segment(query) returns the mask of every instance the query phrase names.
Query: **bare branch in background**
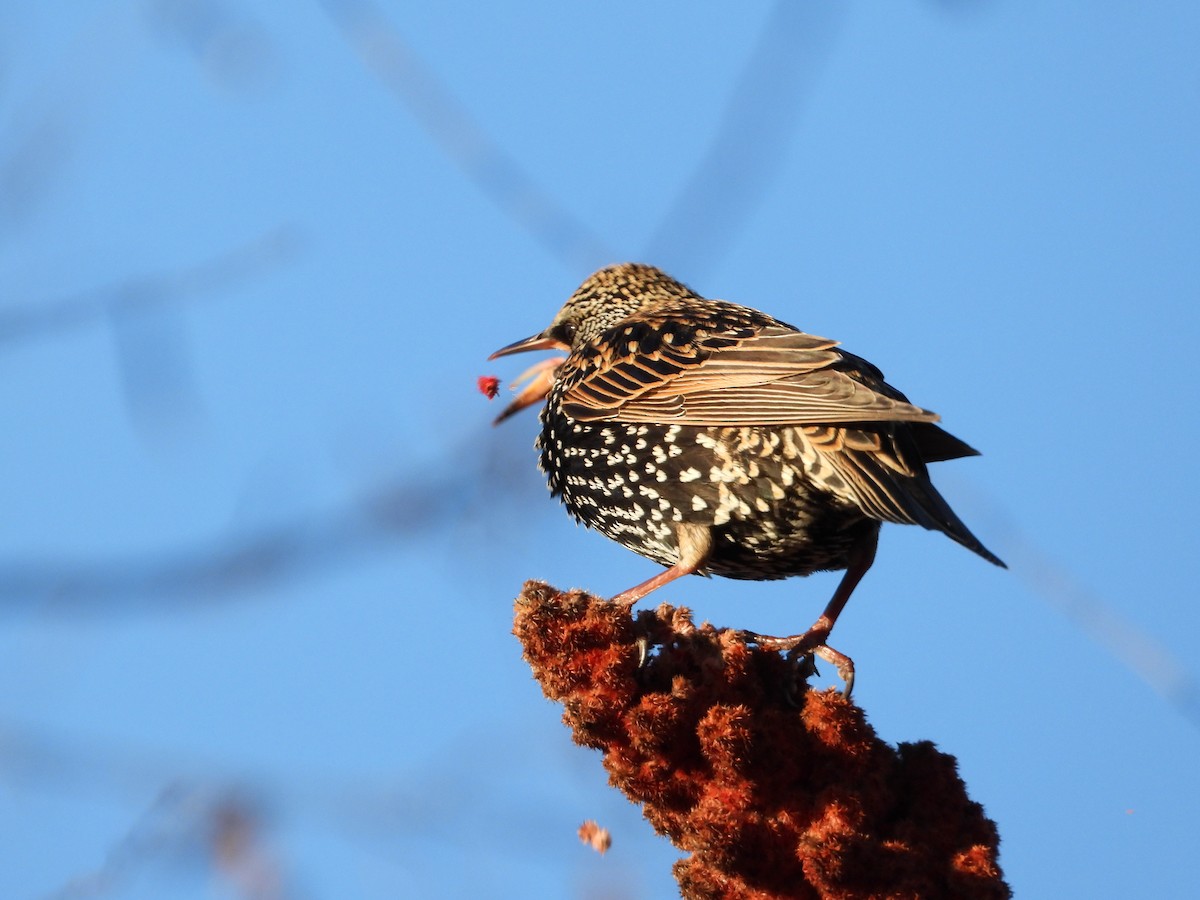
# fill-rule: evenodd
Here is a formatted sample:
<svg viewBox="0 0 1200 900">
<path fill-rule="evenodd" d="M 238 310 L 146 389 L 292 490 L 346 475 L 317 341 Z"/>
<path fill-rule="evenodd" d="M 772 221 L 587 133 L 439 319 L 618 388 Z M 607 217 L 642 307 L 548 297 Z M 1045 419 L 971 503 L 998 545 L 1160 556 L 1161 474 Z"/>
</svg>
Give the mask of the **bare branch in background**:
<svg viewBox="0 0 1200 900">
<path fill-rule="evenodd" d="M 283 224 L 244 244 L 190 268 L 125 279 L 118 284 L 53 301 L 8 305 L 0 308 L 0 353 L 9 344 L 49 338 L 107 321 L 114 321 L 202 295 L 227 291 L 240 282 L 295 258 L 302 244 L 301 235 L 295 227 Z"/>
<path fill-rule="evenodd" d="M 142 874 L 155 873 L 175 880 L 216 873 L 248 900 L 301 895 L 285 855 L 273 850 L 279 830 L 312 824 L 394 864 L 406 841 L 435 841 L 459 848 L 482 865 L 487 856 L 539 859 L 545 851 L 544 837 L 562 832 L 563 822 L 552 810 L 556 799 L 546 781 L 546 764 L 569 765 L 569 779 L 590 793 L 591 766 L 577 766 L 573 755 L 530 758 L 527 733 L 518 725 L 490 722 L 480 731 L 458 733 L 444 746 L 430 749 L 429 763 L 385 777 L 351 778 L 324 772 L 290 776 L 229 765 L 208 764 L 182 753 L 155 753 L 130 745 L 115 746 L 101 740 L 61 736 L 0 724 L 0 774 L 10 791 L 14 785 L 64 792 L 96 801 L 134 802 L 145 809 L 106 855 L 103 862 L 68 880 L 49 896 L 61 900 L 108 896 Z M 479 822 L 502 821 L 509 827 L 481 842 Z M 486 743 L 488 765 L 481 765 L 478 748 Z M 522 785 L 519 803 L 511 795 L 514 785 Z M 505 779 L 494 778 L 496 770 L 504 770 Z"/>
<path fill-rule="evenodd" d="M 177 423 L 200 406 L 192 382 L 183 326 L 166 301 L 203 286 L 186 284 L 215 275 L 208 289 L 228 287 L 229 278 L 220 279 L 220 265 L 235 266 L 251 254 L 258 256 L 256 264 L 279 261 L 285 242 L 296 243 L 290 230 L 280 230 L 197 271 L 128 281 L 97 297 L 90 295 L 56 303 L 0 308 L 0 351 L 6 342 L 45 335 L 58 330 L 110 321 L 115 332 L 124 396 L 132 422 L 144 433 L 159 432 L 163 425 Z M 0 157 L 0 237 L 22 228 L 46 197 L 68 164 L 85 115 L 110 88 L 122 64 L 139 55 L 131 51 L 137 33 L 124 13 L 108 12 L 79 33 L 64 57 L 9 127 L 12 149 Z M 153 30 L 184 42 L 214 79 L 228 87 L 243 88 L 263 83 L 271 69 L 270 44 L 261 28 L 243 17 L 232 15 L 214 0 L 147 0 L 145 12 Z M 135 322 L 130 312 L 144 313 Z"/>
<path fill-rule="evenodd" d="M 77 136 L 88 113 L 110 92 L 122 69 L 140 56 L 131 50 L 139 43 L 138 27 L 122 3 L 106 7 L 78 33 L 65 52 L 46 66 L 47 79 L 23 104 L 9 122 L 2 124 L 8 150 L 0 155 L 0 240 L 20 229 L 49 194 L 71 158 Z M 214 0 L 143 0 L 145 21 L 154 34 L 181 42 L 219 85 L 239 90 L 258 86 L 269 80 L 275 68 L 275 57 L 266 31 L 244 13 Z"/>
<path fill-rule="evenodd" d="M 48 67 L 46 79 L 3 125 L 4 143 L 8 149 L 0 155 L 0 241 L 10 238 L 12 233 L 21 229 L 50 194 L 72 156 L 77 135 L 88 112 L 108 90 L 120 69 L 133 55 L 128 51 L 135 35 L 124 20 L 124 11 L 117 7 L 104 9 L 85 28 L 81 29 L 65 51 Z"/>
<path fill-rule="evenodd" d="M 175 879 L 188 873 L 218 874 L 246 900 L 272 900 L 282 896 L 283 871 L 280 860 L 269 850 L 263 835 L 271 825 L 265 809 L 277 799 L 302 805 L 302 793 L 278 791 L 262 801 L 255 779 L 228 774 L 212 778 L 180 778 L 189 765 L 179 759 L 126 749 L 113 749 L 100 742 L 72 742 L 0 725 L 0 769 L 7 784 L 43 783 L 79 795 L 156 796 L 150 806 L 114 845 L 100 866 L 74 877 L 47 896 L 59 900 L 107 896 L 150 867 Z"/>
<path fill-rule="evenodd" d="M 134 557 L 90 562 L 53 559 L 42 561 L 0 561 L 0 615 L 33 609 L 53 613 L 108 616 L 135 611 L 183 609 L 191 605 L 229 602 L 238 591 L 264 590 L 309 574 L 353 564 L 366 554 L 395 552 L 404 537 L 428 536 L 499 509 L 520 482 L 510 475 L 528 464 L 529 449 L 514 442 L 497 442 L 492 453 L 480 454 L 479 445 L 487 436 L 477 434 L 457 451 L 448 450 L 446 463 L 436 472 L 423 471 L 419 477 L 376 486 L 359 500 L 337 509 L 300 517 L 223 541 L 219 540 L 170 551 L 153 551 Z"/>
<path fill-rule="evenodd" d="M 589 271 L 616 258 L 605 241 L 534 181 L 519 161 L 496 144 L 473 119 L 465 106 L 415 54 L 399 33 L 368 0 L 325 0 L 324 6 L 367 67 L 398 96 L 431 139 L 500 210 L 535 237 L 551 255 L 574 270 Z"/>
<path fill-rule="evenodd" d="M 781 0 L 775 6 L 727 104 L 711 144 L 650 242 L 645 257 L 692 272 L 719 259 L 778 173 L 790 135 L 798 122 L 801 100 L 832 45 L 839 7 L 827 2 L 798 4 Z M 550 253 L 576 271 L 590 271 L 600 263 L 618 259 L 605 243 L 540 186 L 474 122 L 465 108 L 428 67 L 422 63 L 396 30 L 368 0 L 326 0 L 325 6 L 366 63 L 406 104 L 410 111 L 441 148 L 513 221 L 535 235 Z"/>
<path fill-rule="evenodd" d="M 778 176 L 785 159 L 789 142 L 799 123 L 803 101 L 832 50 L 844 7 L 826 0 L 798 3 L 791 0 L 779 0 L 772 10 L 724 108 L 716 133 L 701 159 L 649 241 L 643 258 L 669 270 L 687 271 L 692 278 L 721 259 Z"/>
<path fill-rule="evenodd" d="M 101 867 L 72 879 L 47 896 L 56 900 L 79 900 L 110 895 L 150 868 L 172 878 L 217 876 L 239 897 L 249 900 L 281 900 L 287 896 L 280 862 L 264 841 L 262 834 L 268 824 L 261 810 L 244 794 L 234 790 L 186 784 L 176 781 L 162 791 L 148 810 L 108 854 Z"/>
<path fill-rule="evenodd" d="M 267 31 L 248 14 L 244 4 L 235 6 L 213 0 L 144 0 L 144 12 L 149 26 L 157 35 L 183 47 L 219 87 L 235 91 L 243 91 L 261 88 L 272 80 L 278 68 L 278 60 Z"/>
<path fill-rule="evenodd" d="M 57 300 L 0 307 L 0 353 L 13 344 L 47 339 L 104 322 L 112 325 L 127 409 L 133 423 L 146 433 L 161 430 L 163 426 L 177 423 L 199 407 L 191 375 L 184 325 L 179 316 L 179 304 L 205 294 L 220 295 L 245 280 L 295 259 L 302 244 L 298 229 L 283 224 L 249 242 L 190 268 L 126 279 L 116 285 Z"/>
<path fill-rule="evenodd" d="M 1084 585 L 1081 580 L 1025 534 L 999 502 L 976 488 L 969 496 L 981 520 L 990 520 L 989 530 L 996 535 L 1011 569 L 1031 590 L 1102 646 L 1194 726 L 1200 728 L 1200 683 L 1168 648 L 1149 634 L 1141 625 L 1122 616 L 1110 602 Z"/>
</svg>

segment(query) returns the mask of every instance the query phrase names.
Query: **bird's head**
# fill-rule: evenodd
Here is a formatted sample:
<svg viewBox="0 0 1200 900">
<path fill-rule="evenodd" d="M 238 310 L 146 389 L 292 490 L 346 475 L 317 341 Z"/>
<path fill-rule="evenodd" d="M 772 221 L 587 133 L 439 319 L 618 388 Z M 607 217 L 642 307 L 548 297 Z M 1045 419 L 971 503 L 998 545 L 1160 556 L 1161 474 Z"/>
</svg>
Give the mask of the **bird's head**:
<svg viewBox="0 0 1200 900">
<path fill-rule="evenodd" d="M 554 349 L 570 351 L 592 341 L 602 333 L 616 326 L 633 314 L 669 300 L 692 298 L 696 296 L 685 286 L 656 267 L 639 263 L 623 263 L 604 268 L 592 274 L 569 298 L 545 330 L 528 338 L 510 344 L 493 353 L 489 359 L 524 351 Z"/>
</svg>

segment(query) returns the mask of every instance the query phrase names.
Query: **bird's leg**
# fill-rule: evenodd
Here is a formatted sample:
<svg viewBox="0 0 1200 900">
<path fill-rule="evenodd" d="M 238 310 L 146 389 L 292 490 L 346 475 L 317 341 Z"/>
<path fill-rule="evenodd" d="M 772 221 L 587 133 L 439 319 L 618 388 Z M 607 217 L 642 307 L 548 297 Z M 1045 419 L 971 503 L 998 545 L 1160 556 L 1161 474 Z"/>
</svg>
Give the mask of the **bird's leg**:
<svg viewBox="0 0 1200 900">
<path fill-rule="evenodd" d="M 814 624 L 805 633 L 783 637 L 771 637 L 744 631 L 743 638 L 765 649 L 787 651 L 789 656 L 803 657 L 815 654 L 834 665 L 845 684 L 844 695 L 849 697 L 854 681 L 854 665 L 850 658 L 825 643 L 839 616 L 853 592 L 874 561 L 879 531 L 877 526 L 863 535 L 851 548 L 847 556 L 847 569 L 826 608 Z"/>
<path fill-rule="evenodd" d="M 493 424 L 497 425 L 523 409 L 541 402 L 548 394 L 554 383 L 556 370 L 565 361 L 567 357 L 554 357 L 535 364 L 520 375 L 512 384 L 513 388 L 525 381 L 529 382 L 495 419 Z"/>
<path fill-rule="evenodd" d="M 691 574 L 702 568 L 707 560 L 712 548 L 712 537 L 710 527 L 698 524 L 680 523 L 676 529 L 679 557 L 675 564 L 647 580 L 613 597 L 611 601 L 629 607 L 653 591 L 685 575 Z"/>
<path fill-rule="evenodd" d="M 712 537 L 710 527 L 682 522 L 676 529 L 679 558 L 674 565 L 643 582 L 617 595 L 610 601 L 630 608 L 639 600 L 658 588 L 682 576 L 694 573 L 706 563 L 712 547 Z M 649 658 L 649 639 L 641 634 L 637 639 L 639 657 L 638 670 L 642 670 Z"/>
</svg>

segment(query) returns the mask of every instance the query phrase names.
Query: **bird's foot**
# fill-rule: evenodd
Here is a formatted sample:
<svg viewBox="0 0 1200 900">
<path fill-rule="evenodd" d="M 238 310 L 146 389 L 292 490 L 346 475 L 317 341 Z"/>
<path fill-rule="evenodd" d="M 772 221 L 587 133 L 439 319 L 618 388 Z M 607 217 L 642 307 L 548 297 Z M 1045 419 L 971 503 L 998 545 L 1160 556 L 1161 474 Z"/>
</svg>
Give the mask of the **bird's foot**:
<svg viewBox="0 0 1200 900">
<path fill-rule="evenodd" d="M 846 655 L 824 643 L 812 649 L 812 653 L 833 665 L 845 685 L 841 695 L 848 700 L 852 692 L 855 680 L 855 669 L 853 661 Z"/>
<path fill-rule="evenodd" d="M 844 683 L 843 696 L 848 699 L 852 693 L 855 677 L 854 663 L 849 657 L 825 643 L 830 629 L 820 621 L 804 634 L 782 637 L 763 635 L 748 631 L 739 631 L 739 636 L 747 643 L 753 643 L 765 650 L 782 651 L 786 653 L 788 660 L 793 662 L 795 667 L 795 683 L 802 683 L 817 673 L 814 657 L 819 657 L 833 665 Z M 793 701 L 794 695 L 789 688 L 789 701 Z"/>
</svg>

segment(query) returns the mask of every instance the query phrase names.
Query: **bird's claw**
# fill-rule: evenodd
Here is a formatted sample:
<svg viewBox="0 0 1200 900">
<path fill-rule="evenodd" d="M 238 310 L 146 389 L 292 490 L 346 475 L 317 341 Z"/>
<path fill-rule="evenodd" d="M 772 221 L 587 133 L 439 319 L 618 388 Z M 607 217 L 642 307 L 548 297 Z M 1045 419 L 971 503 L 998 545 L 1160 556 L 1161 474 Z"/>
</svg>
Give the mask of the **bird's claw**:
<svg viewBox="0 0 1200 900">
<path fill-rule="evenodd" d="M 636 640 L 636 644 L 638 651 L 638 663 L 637 668 L 639 672 L 645 668 L 650 656 L 650 643 L 649 638 L 645 635 L 639 635 Z"/>
<path fill-rule="evenodd" d="M 794 704 L 794 685 L 796 681 L 805 682 L 814 675 L 819 675 L 814 658 L 819 657 L 833 665 L 844 683 L 842 697 L 849 699 L 854 685 L 855 671 L 853 662 L 849 657 L 824 643 L 823 639 L 827 633 L 808 632 L 804 635 L 782 638 L 763 635 L 742 629 L 737 635 L 746 643 L 753 643 L 765 650 L 786 651 L 787 659 L 794 664 L 794 675 L 793 686 L 788 688 L 788 701 Z M 813 642 L 820 639 L 820 643 Z"/>
</svg>

